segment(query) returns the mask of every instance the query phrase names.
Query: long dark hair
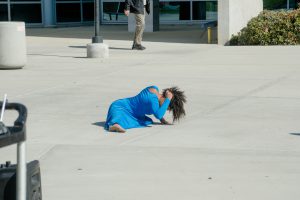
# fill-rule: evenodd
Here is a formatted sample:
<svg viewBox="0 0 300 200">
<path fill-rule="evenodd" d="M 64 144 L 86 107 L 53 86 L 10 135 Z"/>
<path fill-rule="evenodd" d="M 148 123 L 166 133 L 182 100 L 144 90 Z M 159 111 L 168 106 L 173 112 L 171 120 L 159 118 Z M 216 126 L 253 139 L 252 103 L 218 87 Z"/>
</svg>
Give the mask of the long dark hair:
<svg viewBox="0 0 300 200">
<path fill-rule="evenodd" d="M 186 103 L 186 97 L 184 93 L 184 91 L 182 91 L 177 87 L 176 86 L 174 87 L 163 89 L 163 93 L 162 93 L 165 98 L 166 98 L 166 94 L 167 90 L 171 92 L 173 94 L 173 98 L 172 98 L 169 106 L 169 110 L 172 111 L 173 117 L 173 122 L 176 121 L 180 121 L 178 120 L 186 115 L 186 113 L 184 107 L 184 103 Z"/>
</svg>

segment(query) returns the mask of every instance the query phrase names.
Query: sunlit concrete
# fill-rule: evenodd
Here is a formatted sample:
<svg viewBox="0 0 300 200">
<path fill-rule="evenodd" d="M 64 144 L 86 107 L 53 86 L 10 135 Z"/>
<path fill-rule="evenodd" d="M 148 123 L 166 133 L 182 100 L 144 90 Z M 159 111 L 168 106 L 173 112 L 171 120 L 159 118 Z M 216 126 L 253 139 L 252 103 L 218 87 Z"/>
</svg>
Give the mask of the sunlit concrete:
<svg viewBox="0 0 300 200">
<path fill-rule="evenodd" d="M 300 178 L 300 100 L 299 86 L 300 74 L 299 47 L 295 46 L 275 47 L 227 47 L 197 43 L 194 30 L 184 32 L 190 39 L 181 43 L 174 42 L 176 37 L 183 41 L 182 34 L 167 37 L 168 29 L 158 33 L 145 34 L 145 51 L 131 51 L 131 42 L 126 27 L 115 32 L 109 27 L 101 27 L 105 42 L 110 46 L 110 59 L 86 59 L 86 44 L 91 42 L 88 27 L 59 29 L 27 29 L 28 63 L 22 70 L 0 71 L 0 96 L 7 92 L 9 102 L 21 102 L 28 107 L 27 137 L 28 160 L 39 159 L 41 163 L 43 199 L 52 200 L 113 199 L 117 200 L 148 199 L 164 200 L 168 199 L 177 200 L 220 200 L 244 199 L 279 200 L 285 199 L 298 200 L 300 193 L 298 186 Z M 187 97 L 186 118 L 172 126 L 153 125 L 152 127 L 128 130 L 126 134 L 107 133 L 103 128 L 108 107 L 113 100 L 134 95 L 148 85 L 157 85 L 160 89 L 175 85 L 185 90 Z M 8 160 L 15 162 L 15 146 L 0 149 L 1 162 Z M 17 114 L 6 112 L 4 122 L 10 125 Z"/>
</svg>

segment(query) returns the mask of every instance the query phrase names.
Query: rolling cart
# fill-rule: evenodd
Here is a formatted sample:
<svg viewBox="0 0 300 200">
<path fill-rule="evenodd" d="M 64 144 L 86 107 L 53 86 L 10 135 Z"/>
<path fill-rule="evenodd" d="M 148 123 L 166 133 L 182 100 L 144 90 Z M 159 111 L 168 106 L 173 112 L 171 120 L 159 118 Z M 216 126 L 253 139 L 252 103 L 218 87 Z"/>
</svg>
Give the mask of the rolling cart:
<svg viewBox="0 0 300 200">
<path fill-rule="evenodd" d="M 27 109 L 24 105 L 17 103 L 7 103 L 4 110 L 16 110 L 18 113 L 18 117 L 14 122 L 14 126 L 7 126 L 2 122 L 0 120 L 0 148 L 2 148 L 10 145 L 17 144 L 17 165 L 11 165 L 10 162 L 6 162 L 6 164 L 0 166 L 0 186 L 3 188 L 0 188 L 0 200 L 10 200 L 14 199 L 18 200 L 22 200 L 41 199 L 41 192 L 40 175 L 39 164 L 37 160 L 28 164 L 26 162 L 26 129 Z M 28 194 L 32 188 L 31 189 L 28 180 L 32 177 L 40 182 L 33 187 L 38 188 L 39 192 L 38 197 L 35 191 L 34 196 Z M 8 197 L 5 191 L 9 187 L 9 190 L 15 193 Z M 30 175 L 28 177 L 28 172 L 36 174 Z M 0 109 L 2 106 L 3 102 L 0 101 Z M 35 167 L 32 167 L 32 163 L 34 163 Z M 14 174 L 9 176 L 8 174 Z M 8 186 L 10 181 L 10 187 Z M 34 168 L 36 170 L 31 170 Z"/>
</svg>

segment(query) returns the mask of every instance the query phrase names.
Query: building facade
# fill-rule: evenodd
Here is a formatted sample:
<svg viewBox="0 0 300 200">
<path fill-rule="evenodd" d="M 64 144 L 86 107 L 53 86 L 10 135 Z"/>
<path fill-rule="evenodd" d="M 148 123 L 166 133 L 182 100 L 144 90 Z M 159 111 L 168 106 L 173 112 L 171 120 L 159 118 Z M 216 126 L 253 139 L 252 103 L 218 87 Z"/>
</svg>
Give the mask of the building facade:
<svg viewBox="0 0 300 200">
<path fill-rule="evenodd" d="M 226 45 L 233 34 L 235 34 L 245 27 L 250 19 L 256 16 L 264 9 L 291 9 L 296 7 L 299 0 L 209 0 L 149 0 L 153 2 L 152 11 L 155 7 L 155 11 L 146 18 L 146 27 L 153 29 L 149 31 L 158 30 L 159 24 L 183 24 L 185 23 L 192 24 L 212 22 L 218 22 L 218 44 L 222 45 Z M 38 26 L 42 27 L 61 26 L 71 26 L 89 24 L 93 24 L 94 14 L 94 4 L 93 0 L 0 0 L 0 21 L 25 21 L 27 26 Z M 123 14 L 124 6 L 124 0 L 100 0 L 100 20 L 101 24 L 128 24 L 129 32 L 132 28 L 133 21 L 131 15 L 129 19 Z"/>
<path fill-rule="evenodd" d="M 94 0 L 0 0 L 0 21 L 25 21 L 28 26 L 42 26 L 46 27 L 50 26 L 69 25 L 77 25 L 92 24 L 94 19 Z M 159 0 L 159 18 L 160 24 L 182 24 L 187 23 L 191 24 L 217 20 L 218 0 Z M 124 6 L 124 0 L 100 0 L 101 24 L 126 24 L 128 21 L 127 17 L 123 14 Z M 264 9 L 280 9 L 285 8 L 289 9 L 296 8 L 297 0 L 264 0 Z"/>
<path fill-rule="evenodd" d="M 41 26 L 74 25 L 92 24 L 94 19 L 94 0 L 0 0 L 0 21 L 25 21 L 28 26 Z M 217 0 L 160 0 L 159 4 L 160 14 L 159 18 L 161 24 L 199 23 L 204 21 L 217 20 Z M 124 0 L 100 0 L 101 24 L 127 24 L 127 17 L 123 14 L 124 6 Z"/>
</svg>

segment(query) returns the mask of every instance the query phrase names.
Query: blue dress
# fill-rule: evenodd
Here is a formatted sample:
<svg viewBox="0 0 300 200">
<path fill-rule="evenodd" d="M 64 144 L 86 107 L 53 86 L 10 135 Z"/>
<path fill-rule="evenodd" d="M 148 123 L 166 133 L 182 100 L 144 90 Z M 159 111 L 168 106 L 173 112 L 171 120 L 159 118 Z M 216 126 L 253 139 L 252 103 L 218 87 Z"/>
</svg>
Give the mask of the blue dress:
<svg viewBox="0 0 300 200">
<path fill-rule="evenodd" d="M 135 96 L 130 98 L 120 99 L 115 101 L 111 104 L 109 108 L 105 125 L 105 129 L 108 130 L 109 126 L 113 125 L 117 123 L 125 129 L 127 129 L 147 126 L 153 123 L 152 119 L 145 115 L 153 115 L 160 120 L 164 115 L 170 103 L 170 101 L 167 97 L 164 102 L 160 107 L 159 102 L 157 95 L 149 91 L 150 88 L 155 88 L 159 92 L 159 88 L 155 86 L 151 86 L 142 90 L 139 94 Z"/>
</svg>

